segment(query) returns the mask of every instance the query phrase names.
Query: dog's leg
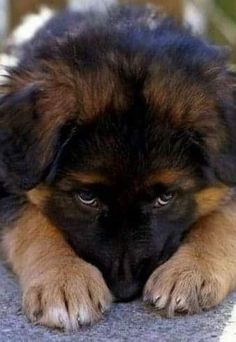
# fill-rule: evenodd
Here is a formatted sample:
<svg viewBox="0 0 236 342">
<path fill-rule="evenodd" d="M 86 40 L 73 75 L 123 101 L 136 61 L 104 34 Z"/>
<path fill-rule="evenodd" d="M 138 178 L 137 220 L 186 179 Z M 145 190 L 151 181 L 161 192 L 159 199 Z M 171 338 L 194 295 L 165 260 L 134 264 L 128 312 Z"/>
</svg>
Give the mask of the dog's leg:
<svg viewBox="0 0 236 342">
<path fill-rule="evenodd" d="M 3 249 L 8 260 L 13 269 L 18 276 L 23 290 L 23 309 L 31 321 L 36 322 L 51 327 L 70 329 L 75 329 L 84 324 L 89 324 L 94 322 L 99 319 L 104 311 L 108 309 L 111 302 L 111 296 L 101 274 L 98 269 L 79 258 L 74 254 L 72 249 L 68 246 L 60 232 L 54 227 L 48 221 L 34 206 L 30 206 L 13 226 L 7 229 L 3 235 Z"/>
<path fill-rule="evenodd" d="M 170 316 L 177 312 L 194 313 L 210 308 L 220 303 L 226 296 L 231 291 L 236 287 L 236 204 L 233 204 L 199 220 L 192 229 L 187 239 L 175 254 L 164 264 L 155 270 L 149 279 L 145 287 L 144 294 L 144 300 L 155 305 L 159 310 L 163 309 L 166 314 Z"/>
</svg>

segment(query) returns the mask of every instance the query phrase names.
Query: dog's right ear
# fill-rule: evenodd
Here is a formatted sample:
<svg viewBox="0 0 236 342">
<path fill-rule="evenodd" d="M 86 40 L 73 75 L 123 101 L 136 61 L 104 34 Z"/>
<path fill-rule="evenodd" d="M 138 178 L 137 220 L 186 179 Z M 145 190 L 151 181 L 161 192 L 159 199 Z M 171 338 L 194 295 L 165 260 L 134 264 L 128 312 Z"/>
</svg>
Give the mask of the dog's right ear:
<svg viewBox="0 0 236 342">
<path fill-rule="evenodd" d="M 213 151 L 213 149 L 209 155 L 210 164 L 214 171 L 215 177 L 223 183 L 231 187 L 236 185 L 236 73 L 232 71 L 227 71 L 225 74 L 225 79 L 222 79 L 222 85 L 218 87 L 221 99 L 220 112 L 220 117 L 222 121 L 222 130 L 217 131 L 217 136 L 220 137 L 225 130 L 224 138 L 222 140 L 221 149 L 218 151 Z"/>
<path fill-rule="evenodd" d="M 60 138 L 60 132 L 67 122 L 68 116 L 59 115 L 56 117 L 50 113 L 50 109 L 46 113 L 41 110 L 40 99 L 43 95 L 39 87 L 35 85 L 29 85 L 24 88 L 4 96 L 0 100 L 0 182 L 3 182 L 9 189 L 20 190 L 27 190 L 31 189 L 42 181 L 50 171 L 50 169 L 63 141 Z M 64 136 L 64 140 L 68 138 Z"/>
</svg>

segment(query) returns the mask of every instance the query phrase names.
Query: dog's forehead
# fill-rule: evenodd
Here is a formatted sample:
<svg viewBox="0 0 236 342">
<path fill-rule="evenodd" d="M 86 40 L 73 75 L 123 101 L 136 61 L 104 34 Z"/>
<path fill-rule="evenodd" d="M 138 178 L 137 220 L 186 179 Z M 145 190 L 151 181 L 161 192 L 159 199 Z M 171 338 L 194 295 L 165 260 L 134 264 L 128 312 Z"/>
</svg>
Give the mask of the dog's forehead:
<svg viewBox="0 0 236 342">
<path fill-rule="evenodd" d="M 180 70 L 176 70 L 174 67 L 169 72 L 154 63 L 148 67 L 140 66 L 140 70 L 143 68 L 141 77 L 136 71 L 129 73 L 121 68 L 118 77 L 116 72 L 112 72 L 105 67 L 95 73 L 91 73 L 85 77 L 78 77 L 79 90 L 76 95 L 79 100 L 80 107 L 78 111 L 88 118 L 103 114 L 110 108 L 116 111 L 121 112 L 128 111 L 133 104 L 135 99 L 138 104 L 141 101 L 149 105 L 149 110 L 153 109 L 156 113 L 156 115 L 166 113 L 171 110 L 171 121 L 178 121 L 187 111 L 192 112 L 196 111 L 200 112 L 212 110 L 214 107 L 214 99 L 211 95 L 211 86 L 202 76 L 202 80 L 197 80 Z"/>
<path fill-rule="evenodd" d="M 134 180 L 144 176 L 148 179 L 153 179 L 152 175 L 161 174 L 164 179 L 163 170 L 168 174 L 167 178 L 171 179 L 173 175 L 172 169 L 182 169 L 188 164 L 189 156 L 188 145 L 188 137 L 168 125 L 163 121 L 156 114 L 151 112 L 147 103 L 145 103 L 141 97 L 135 97 L 135 104 L 129 107 L 129 110 L 119 113 L 110 111 L 97 118 L 91 123 L 83 125 L 78 128 L 78 132 L 69 145 L 69 154 L 74 157 L 71 166 L 71 170 L 77 170 L 79 174 L 83 173 L 83 180 L 87 178 L 88 174 L 92 174 L 92 178 L 97 180 L 107 176 L 111 179 L 127 179 L 127 181 Z M 178 157 L 182 154 L 182 158 Z"/>
</svg>

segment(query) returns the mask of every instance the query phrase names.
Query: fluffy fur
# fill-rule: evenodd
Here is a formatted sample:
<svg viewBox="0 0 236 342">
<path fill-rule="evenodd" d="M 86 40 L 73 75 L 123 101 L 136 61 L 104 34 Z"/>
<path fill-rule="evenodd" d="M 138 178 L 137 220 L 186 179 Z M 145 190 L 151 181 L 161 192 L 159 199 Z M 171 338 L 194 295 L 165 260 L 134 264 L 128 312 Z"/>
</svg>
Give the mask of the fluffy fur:
<svg viewBox="0 0 236 342">
<path fill-rule="evenodd" d="M 235 84 L 235 75 L 229 71 L 224 51 L 196 37 L 153 8 L 129 6 L 112 6 L 105 11 L 64 12 L 52 15 L 31 39 L 16 46 L 11 42 L 8 51 L 17 57 L 16 66 L 9 67 L 1 87 L 0 112 L 0 174 L 2 194 L 0 208 L 2 247 L 5 257 L 19 278 L 23 291 L 23 307 L 30 320 L 52 327 L 75 329 L 81 325 L 96 322 L 109 307 L 112 300 L 129 300 L 144 292 L 144 299 L 169 315 L 181 311 L 192 313 L 215 306 L 236 286 L 236 227 L 234 186 L 236 182 L 235 141 Z"/>
</svg>

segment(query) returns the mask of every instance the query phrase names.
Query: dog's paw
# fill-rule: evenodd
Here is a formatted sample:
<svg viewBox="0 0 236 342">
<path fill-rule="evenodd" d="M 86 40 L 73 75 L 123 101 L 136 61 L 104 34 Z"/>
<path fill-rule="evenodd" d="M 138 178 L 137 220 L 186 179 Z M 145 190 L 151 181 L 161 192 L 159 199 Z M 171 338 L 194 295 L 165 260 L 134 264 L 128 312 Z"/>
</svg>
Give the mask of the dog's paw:
<svg viewBox="0 0 236 342">
<path fill-rule="evenodd" d="M 105 311 L 109 309 L 112 299 L 112 297 L 99 270 L 93 266 L 77 259 L 76 258 L 63 266 L 56 266 L 52 269 L 46 271 L 30 282 L 27 286 L 23 293 L 23 309 L 29 319 L 33 322 L 53 328 L 60 328 L 68 330 L 74 330 L 79 328 L 80 326 L 94 323 L 100 319 Z"/>
<path fill-rule="evenodd" d="M 191 314 L 198 313 L 203 310 L 207 310 L 219 304 L 227 294 L 228 290 L 226 278 L 225 280 L 219 272 L 214 271 L 203 262 L 194 259 L 186 260 L 177 256 L 173 256 L 170 260 L 155 270 L 148 280 L 144 290 L 144 301 L 155 306 L 159 310 L 169 318 L 177 313 Z"/>
</svg>

